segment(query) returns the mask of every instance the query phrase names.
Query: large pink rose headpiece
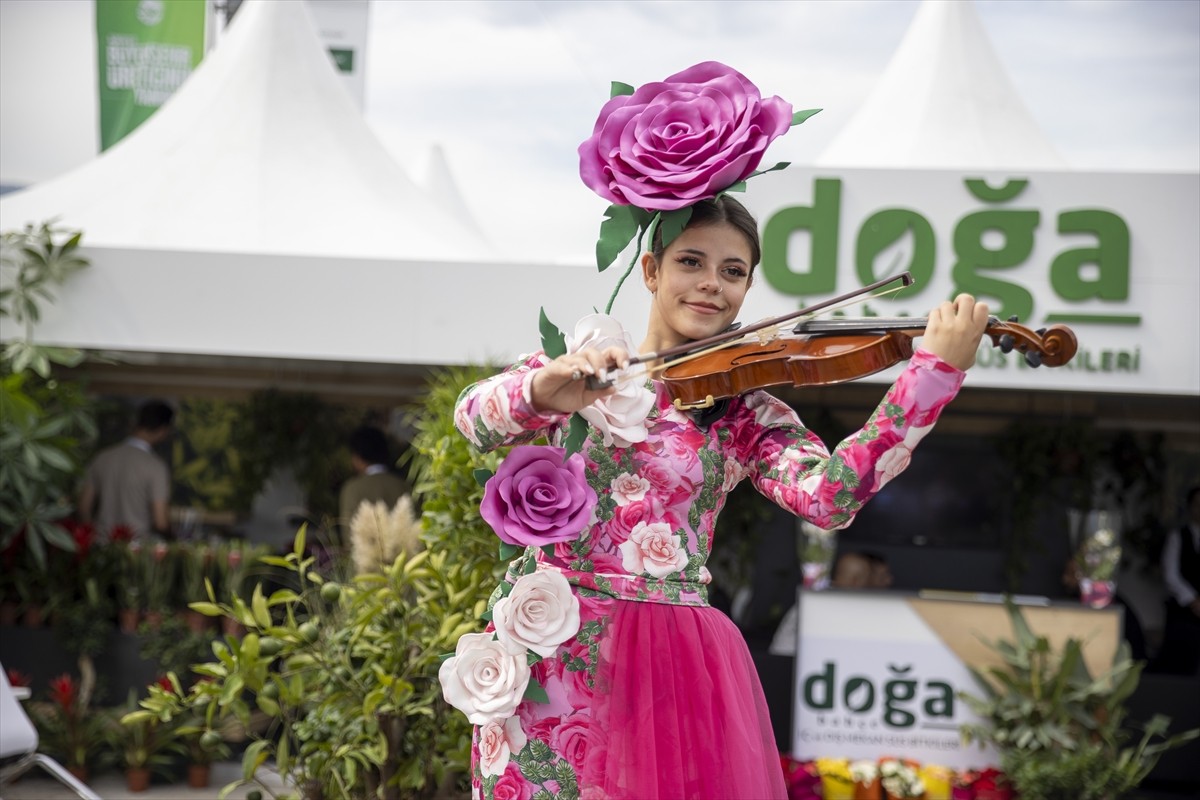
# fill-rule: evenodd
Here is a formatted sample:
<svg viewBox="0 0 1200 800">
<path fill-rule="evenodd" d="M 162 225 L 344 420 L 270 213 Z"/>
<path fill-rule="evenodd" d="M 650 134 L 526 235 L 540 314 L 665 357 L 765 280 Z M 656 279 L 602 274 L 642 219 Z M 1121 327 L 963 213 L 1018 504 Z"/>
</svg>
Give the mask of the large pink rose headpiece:
<svg viewBox="0 0 1200 800">
<path fill-rule="evenodd" d="M 579 146 L 580 174 L 585 184 L 606 200 L 654 211 L 676 210 L 713 196 L 750 176 L 758 167 L 770 142 L 785 133 L 793 122 L 792 105 L 778 97 L 762 98 L 758 88 L 740 73 L 718 62 L 703 62 L 658 82 L 645 84 L 631 94 L 612 97 L 601 110 L 591 137 Z"/>
</svg>

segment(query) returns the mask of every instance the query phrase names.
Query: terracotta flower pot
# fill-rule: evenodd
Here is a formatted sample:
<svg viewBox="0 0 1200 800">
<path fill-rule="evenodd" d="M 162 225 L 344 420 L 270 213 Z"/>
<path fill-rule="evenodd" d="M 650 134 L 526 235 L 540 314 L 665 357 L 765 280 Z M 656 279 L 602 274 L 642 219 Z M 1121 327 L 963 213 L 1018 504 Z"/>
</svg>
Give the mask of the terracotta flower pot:
<svg viewBox="0 0 1200 800">
<path fill-rule="evenodd" d="M 199 612 L 189 609 L 186 614 L 186 623 L 188 627 L 192 632 L 201 634 L 206 633 L 210 630 L 210 618 Z"/>
<path fill-rule="evenodd" d="M 89 778 L 89 771 L 86 765 L 72 765 L 67 767 L 67 769 L 72 775 L 83 783 L 87 783 Z"/>
<path fill-rule="evenodd" d="M 31 605 L 26 607 L 22 617 L 22 623 L 25 628 L 41 628 L 44 624 L 44 610 L 42 606 L 38 605 Z"/>
<path fill-rule="evenodd" d="M 193 763 L 188 765 L 187 770 L 187 778 L 188 786 L 194 788 L 204 788 L 209 786 L 210 778 L 210 764 L 197 764 Z"/>
<path fill-rule="evenodd" d="M 882 796 L 882 789 L 880 779 L 877 778 L 868 783 L 860 782 L 856 783 L 854 789 L 854 800 L 879 800 Z"/>
<path fill-rule="evenodd" d="M 18 603 L 10 601 L 6 601 L 0 604 L 0 626 L 15 626 L 20 618 L 20 607 Z"/>
<path fill-rule="evenodd" d="M 131 792 L 140 792 L 148 790 L 150 783 L 150 772 L 148 768 L 142 767 L 130 767 L 125 770 L 127 789 Z"/>
<path fill-rule="evenodd" d="M 235 620 L 228 617 L 221 617 L 221 624 L 222 632 L 226 635 L 238 638 L 242 637 L 245 633 L 245 627 L 240 623 Z"/>
<path fill-rule="evenodd" d="M 118 626 L 121 632 L 127 634 L 134 634 L 137 630 L 141 615 L 139 609 L 133 608 L 123 608 L 118 611 Z"/>
</svg>

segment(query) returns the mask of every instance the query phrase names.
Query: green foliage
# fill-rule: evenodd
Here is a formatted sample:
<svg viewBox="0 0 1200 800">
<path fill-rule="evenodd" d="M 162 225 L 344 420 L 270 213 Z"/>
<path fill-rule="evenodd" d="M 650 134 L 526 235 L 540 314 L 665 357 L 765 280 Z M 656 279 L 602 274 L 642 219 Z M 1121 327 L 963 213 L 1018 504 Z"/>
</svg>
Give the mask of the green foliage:
<svg viewBox="0 0 1200 800">
<path fill-rule="evenodd" d="M 238 493 L 235 478 L 241 471 L 239 451 L 233 444 L 233 435 L 240 411 L 240 404 L 231 401 L 193 398 L 180 401 L 176 421 L 176 436 L 172 444 L 173 503 L 185 507 L 199 507 L 212 511 L 235 510 Z"/>
<path fill-rule="evenodd" d="M 286 466 L 294 470 L 297 481 L 306 493 L 309 511 L 318 518 L 336 516 L 339 487 L 349 475 L 349 456 L 345 441 L 356 420 L 350 412 L 325 404 L 313 394 L 287 393 L 272 389 L 254 393 L 240 409 L 232 425 L 231 436 L 236 455 L 232 460 L 237 466 L 233 500 L 235 508 L 248 509 L 256 495 L 277 468 Z"/>
<path fill-rule="evenodd" d="M 172 697 L 151 694 L 140 706 L 158 719 L 171 720 L 195 714 L 203 721 L 186 723 L 209 731 L 235 719 L 250 731 L 256 711 L 272 720 L 268 729 L 254 733 L 243 758 L 243 776 L 234 786 L 259 784 L 256 771 L 270 758 L 294 787 L 321 786 L 329 796 L 359 797 L 378 784 L 382 798 L 431 798 L 438 790 L 466 792 L 471 728 L 464 716 L 444 703 L 437 675 L 444 654 L 453 650 L 461 634 L 481 630 L 488 590 L 502 577 L 493 534 L 477 515 L 482 489 L 473 476 L 476 469 L 495 469 L 500 454 L 480 455 L 453 427 L 453 409 L 461 388 L 485 373 L 453 369 L 432 377 L 424 405 L 414 413 L 413 472 L 423 508 L 422 541 L 426 548 L 415 554 L 404 552 L 381 571 L 357 575 L 331 588 L 331 576 L 319 573 L 306 546 L 307 530 L 301 529 L 291 553 L 259 559 L 283 574 L 274 591 L 259 583 L 249 587 L 249 596 L 235 590 L 219 595 L 209 584 L 207 601 L 191 604 L 200 613 L 234 619 L 246 629 L 245 635 L 212 643 L 213 660 L 191 667 L 203 679 Z"/>
<path fill-rule="evenodd" d="M 1124 795 L 1136 788 L 1152 769 L 1163 752 L 1200 736 L 1198 729 L 1167 737 L 1169 719 L 1158 714 L 1145 726 L 1143 736 L 1133 745 L 1125 721 L 1125 702 L 1137 686 L 1144 663 L 1130 660 L 1127 645 L 1123 643 L 1109 671 L 1093 678 L 1083 661 L 1082 642 L 1069 638 L 1060 652 L 1054 652 L 1047 637 L 1034 635 L 1018 608 L 1010 602 L 1008 607 L 1015 640 L 990 642 L 988 646 L 1003 658 L 1003 666 L 972 672 L 983 696 L 962 695 L 965 702 L 984 720 L 983 724 L 962 726 L 965 739 L 993 745 L 1001 754 L 1001 765 L 1024 800 L 1106 800 Z"/>
<path fill-rule="evenodd" d="M 40 304 L 53 300 L 55 289 L 88 263 L 76 252 L 82 234 L 45 225 L 0 234 L 0 319 L 9 318 L 24 331 L 22 336 L 8 339 L 0 359 L 0 487 L 0 548 L 8 545 L 23 530 L 32 559 L 44 567 L 47 546 L 73 551 L 74 543 L 56 523 L 72 512 L 71 495 L 81 467 L 84 447 L 95 434 L 90 402 L 78 385 L 52 377 L 52 365 L 76 366 L 84 359 L 82 351 L 38 345 L 32 339 L 32 328 L 41 316 Z M 10 333 L 11 323 L 5 323 L 5 334 Z"/>
</svg>

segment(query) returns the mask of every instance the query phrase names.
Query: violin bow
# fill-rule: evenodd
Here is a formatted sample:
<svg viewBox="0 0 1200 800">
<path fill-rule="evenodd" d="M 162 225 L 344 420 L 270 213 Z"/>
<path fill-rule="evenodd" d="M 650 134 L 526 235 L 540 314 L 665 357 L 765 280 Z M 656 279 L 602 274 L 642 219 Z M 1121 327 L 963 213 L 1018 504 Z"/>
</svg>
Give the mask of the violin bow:
<svg viewBox="0 0 1200 800">
<path fill-rule="evenodd" d="M 751 334 L 770 328 L 776 328 L 792 320 L 837 308 L 865 295 L 875 296 L 873 292 L 898 281 L 901 285 L 888 290 L 887 294 L 898 291 L 913 284 L 911 273 L 906 271 L 898 275 L 880 280 L 855 290 L 774 318 L 770 318 L 733 330 L 659 351 L 635 355 L 630 360 L 626 368 L 659 360 L 665 362 L 655 367 L 647 367 L 646 371 L 649 375 L 746 339 Z M 613 380 L 603 380 L 598 376 L 589 376 L 587 383 L 589 389 L 604 389 L 613 384 Z M 676 356 L 680 357 L 668 362 L 666 362 Z"/>
</svg>

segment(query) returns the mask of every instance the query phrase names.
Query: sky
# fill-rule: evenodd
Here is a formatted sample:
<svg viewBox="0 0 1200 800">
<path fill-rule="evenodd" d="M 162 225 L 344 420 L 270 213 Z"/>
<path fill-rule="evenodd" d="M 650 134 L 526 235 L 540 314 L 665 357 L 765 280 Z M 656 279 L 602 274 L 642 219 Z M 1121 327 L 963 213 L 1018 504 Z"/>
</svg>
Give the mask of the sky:
<svg viewBox="0 0 1200 800">
<path fill-rule="evenodd" d="M 768 95 L 777 94 L 799 108 L 823 108 L 823 112 L 771 145 L 768 159 L 810 164 L 864 101 L 893 56 L 919 5 L 919 0 L 452 0 L 371 0 L 366 66 L 365 118 L 390 153 L 419 180 L 433 146 L 441 147 L 470 211 L 501 252 L 537 259 L 587 261 L 605 205 L 579 181 L 576 148 L 588 136 L 613 79 L 635 85 L 665 77 L 701 60 L 718 60 L 738 68 Z M 1044 134 L 1073 169 L 1200 172 L 1200 0 L 971 0 L 1008 75 Z M 29 184 L 62 174 L 96 157 L 95 46 L 91 0 L 0 0 L 0 184 Z"/>
</svg>

